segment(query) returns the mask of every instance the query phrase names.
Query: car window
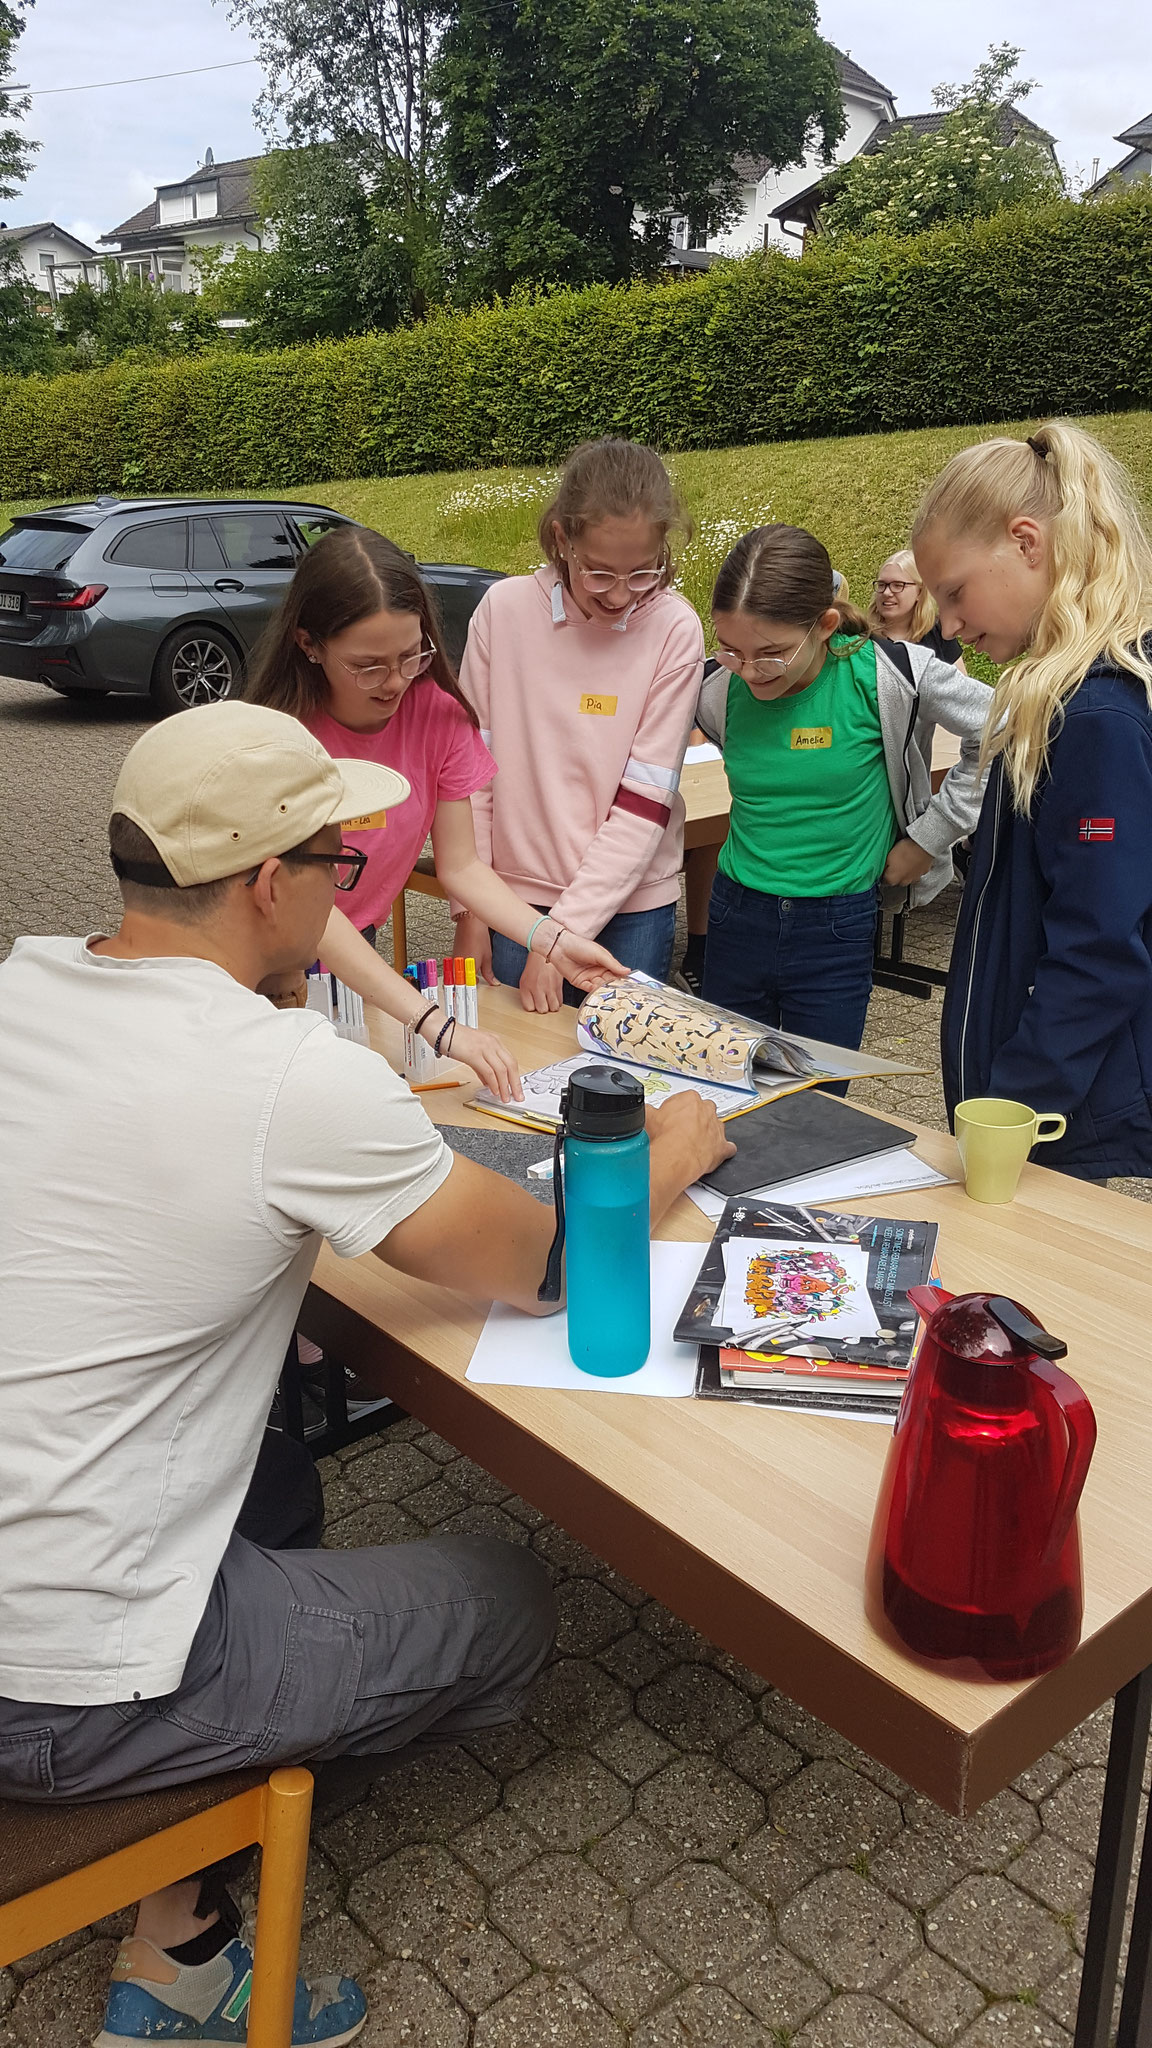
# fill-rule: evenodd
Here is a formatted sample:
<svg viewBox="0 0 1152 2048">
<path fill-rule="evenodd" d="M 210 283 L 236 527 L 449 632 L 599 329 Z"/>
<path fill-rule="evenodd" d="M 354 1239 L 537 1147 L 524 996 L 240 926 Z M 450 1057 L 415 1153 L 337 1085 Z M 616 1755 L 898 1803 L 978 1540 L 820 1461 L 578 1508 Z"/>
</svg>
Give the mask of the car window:
<svg viewBox="0 0 1152 2048">
<path fill-rule="evenodd" d="M 329 533 L 346 526 L 349 522 L 329 514 L 293 512 L 293 519 L 307 547 L 313 546 L 315 542 Z"/>
<path fill-rule="evenodd" d="M 131 529 L 119 538 L 106 555 L 106 559 L 120 566 L 154 570 L 183 570 L 186 565 L 187 541 L 187 522 L 182 519 L 148 523 Z"/>
<path fill-rule="evenodd" d="M 296 552 L 286 526 L 279 516 L 254 513 L 217 513 L 211 521 L 223 547 L 228 567 L 237 569 L 282 568 L 290 571 L 295 566 Z"/>
<path fill-rule="evenodd" d="M 0 568 L 51 571 L 62 569 L 90 532 L 90 528 L 59 522 L 42 522 L 19 521 L 0 537 Z"/>
<path fill-rule="evenodd" d="M 223 569 L 226 565 L 223 549 L 209 519 L 197 518 L 192 521 L 192 556 L 191 565 L 194 570 L 205 572 Z"/>
</svg>

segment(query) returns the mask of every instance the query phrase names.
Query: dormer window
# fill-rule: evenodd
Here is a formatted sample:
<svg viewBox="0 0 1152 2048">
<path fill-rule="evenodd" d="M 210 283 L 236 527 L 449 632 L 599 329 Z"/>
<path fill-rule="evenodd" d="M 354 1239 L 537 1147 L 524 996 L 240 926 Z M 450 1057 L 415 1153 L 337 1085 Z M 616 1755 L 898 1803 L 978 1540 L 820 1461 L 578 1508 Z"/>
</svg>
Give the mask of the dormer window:
<svg viewBox="0 0 1152 2048">
<path fill-rule="evenodd" d="M 219 209 L 219 187 L 216 181 L 197 182 L 189 185 L 158 188 L 160 224 L 185 222 L 216 217 Z"/>
</svg>

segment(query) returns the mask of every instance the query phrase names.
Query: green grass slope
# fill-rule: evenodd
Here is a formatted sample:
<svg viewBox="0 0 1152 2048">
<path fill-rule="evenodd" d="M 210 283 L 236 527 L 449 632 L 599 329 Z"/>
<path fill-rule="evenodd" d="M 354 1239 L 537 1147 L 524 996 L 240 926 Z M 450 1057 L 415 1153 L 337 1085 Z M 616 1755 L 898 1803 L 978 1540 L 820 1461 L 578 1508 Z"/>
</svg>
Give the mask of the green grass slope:
<svg viewBox="0 0 1152 2048">
<path fill-rule="evenodd" d="M 693 540 L 678 549 L 680 584 L 705 619 L 711 587 L 720 562 L 735 540 L 750 527 L 773 520 L 805 526 L 824 540 L 836 565 L 848 576 L 852 595 L 866 606 L 875 570 L 890 552 L 906 544 L 914 509 L 924 486 L 955 450 L 999 432 L 1027 433 L 1035 421 L 1004 427 L 955 427 L 888 434 L 766 444 L 674 456 L 669 463 L 696 529 Z M 383 479 L 335 481 L 283 495 L 330 505 L 390 535 L 421 559 L 463 562 L 510 572 L 525 572 L 541 559 L 535 529 L 556 473 L 537 469 L 501 469 Z M 1152 412 L 1131 412 L 1083 421 L 1128 466 L 1152 513 Z M 33 507 L 0 506 L 4 515 Z"/>
</svg>

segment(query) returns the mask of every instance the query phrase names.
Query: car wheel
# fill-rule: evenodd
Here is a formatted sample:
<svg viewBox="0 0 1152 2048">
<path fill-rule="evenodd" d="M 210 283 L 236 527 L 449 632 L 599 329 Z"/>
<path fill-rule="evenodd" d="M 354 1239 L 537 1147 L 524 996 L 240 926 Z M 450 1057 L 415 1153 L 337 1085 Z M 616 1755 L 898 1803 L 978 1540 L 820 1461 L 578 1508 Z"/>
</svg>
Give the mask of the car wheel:
<svg viewBox="0 0 1152 2048">
<path fill-rule="evenodd" d="M 194 623 L 169 635 L 158 651 L 150 693 L 157 712 L 163 716 L 201 705 L 228 699 L 238 694 L 244 677 L 241 659 L 235 644 L 217 629 Z"/>
</svg>

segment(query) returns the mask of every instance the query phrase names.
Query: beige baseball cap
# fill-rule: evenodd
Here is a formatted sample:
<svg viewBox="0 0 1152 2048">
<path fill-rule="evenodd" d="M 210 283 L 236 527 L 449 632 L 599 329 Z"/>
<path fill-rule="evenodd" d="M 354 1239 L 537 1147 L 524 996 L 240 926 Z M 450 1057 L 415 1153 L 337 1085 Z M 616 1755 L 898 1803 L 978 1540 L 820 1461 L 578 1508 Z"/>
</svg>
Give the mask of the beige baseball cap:
<svg viewBox="0 0 1152 2048">
<path fill-rule="evenodd" d="M 238 874 L 302 844 L 329 823 L 361 828 L 384 825 L 386 811 L 407 799 L 411 787 L 400 773 L 374 762 L 332 758 L 302 724 L 283 712 L 247 702 L 224 702 L 190 709 L 155 724 L 136 743 L 125 758 L 114 790 L 112 810 L 128 817 L 151 839 L 174 882 L 184 888 Z"/>
</svg>

